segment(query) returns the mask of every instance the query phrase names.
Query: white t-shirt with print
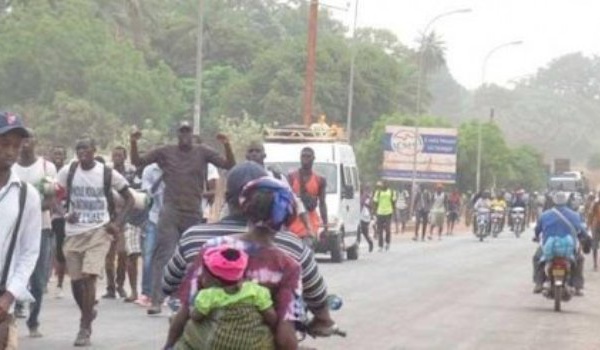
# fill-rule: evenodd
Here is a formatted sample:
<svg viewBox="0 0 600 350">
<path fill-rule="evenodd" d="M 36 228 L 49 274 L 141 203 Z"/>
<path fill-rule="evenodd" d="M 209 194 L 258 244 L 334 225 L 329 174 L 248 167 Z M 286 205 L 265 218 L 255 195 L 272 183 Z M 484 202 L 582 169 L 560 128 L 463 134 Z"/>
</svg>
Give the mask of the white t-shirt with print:
<svg viewBox="0 0 600 350">
<path fill-rule="evenodd" d="M 87 232 L 106 225 L 110 220 L 107 201 L 104 192 L 104 165 L 97 162 L 91 170 L 83 170 L 79 164 L 73 178 L 70 196 L 69 213 L 75 214 L 78 218 L 78 222 L 73 224 L 66 222 L 66 236 L 72 236 Z M 128 187 L 128 182 L 123 176 L 113 169 L 111 179 L 111 186 L 113 190 L 119 192 Z M 67 188 L 67 178 L 70 167 L 63 167 L 58 175 L 58 181 L 61 186 Z"/>
<path fill-rule="evenodd" d="M 56 181 L 57 173 L 55 165 L 42 157 L 38 157 L 38 159 L 31 165 L 27 167 L 23 167 L 16 163 L 13 165 L 12 170 L 14 171 L 18 178 L 32 185 L 38 190 L 40 183 L 45 176 L 53 181 Z M 50 210 L 42 211 L 42 229 L 51 229 L 51 217 Z M 40 196 L 43 200 L 43 197 L 40 193 Z"/>
</svg>

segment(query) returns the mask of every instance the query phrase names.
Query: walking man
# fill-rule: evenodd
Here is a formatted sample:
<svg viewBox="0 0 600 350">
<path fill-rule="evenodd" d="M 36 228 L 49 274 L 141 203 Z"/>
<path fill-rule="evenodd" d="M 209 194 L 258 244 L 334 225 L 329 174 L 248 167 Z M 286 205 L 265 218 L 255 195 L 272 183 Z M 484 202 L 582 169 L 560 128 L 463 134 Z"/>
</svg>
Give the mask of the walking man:
<svg viewBox="0 0 600 350">
<path fill-rule="evenodd" d="M 0 226 L 0 349 L 17 349 L 18 334 L 13 313 L 15 300 L 34 301 L 27 287 L 31 276 L 37 263 L 40 249 L 42 224 L 41 201 L 38 193 L 32 185 L 22 182 L 11 168 L 17 160 L 22 141 L 29 136 L 20 118 L 12 113 L 0 112 L 0 211 L 1 215 Z"/>
<path fill-rule="evenodd" d="M 406 223 L 409 218 L 409 202 L 410 196 L 408 192 L 405 188 L 401 186 L 398 192 L 397 197 L 396 206 L 397 214 L 397 218 L 395 227 L 396 231 L 396 235 L 399 231 L 398 226 L 398 221 L 400 221 L 401 226 L 400 231 L 403 235 L 405 231 Z"/>
<path fill-rule="evenodd" d="M 63 249 L 63 245 L 65 237 L 65 205 L 63 196 L 56 195 L 55 198 L 52 209 L 52 220 L 51 225 L 55 240 L 54 259 L 54 268 L 57 279 L 57 289 L 56 298 L 60 299 L 64 297 L 63 286 L 64 278 L 66 271 L 65 259 Z M 66 151 L 64 147 L 60 146 L 55 146 L 52 151 L 51 155 L 51 159 L 57 171 L 61 170 L 65 164 L 66 158 Z"/>
<path fill-rule="evenodd" d="M 66 237 L 63 248 L 74 298 L 81 312 L 80 327 L 74 346 L 91 346 L 92 323 L 98 314 L 94 308 L 96 301 L 96 282 L 98 277 L 102 276 L 105 266 L 105 259 L 114 237 L 123 230 L 126 216 L 133 205 L 133 199 L 129 191 L 127 180 L 115 170 L 109 168 L 95 160 L 95 153 L 96 149 L 94 140 L 90 138 L 84 138 L 76 143 L 77 162 L 73 162 L 69 167 L 65 167 L 58 173 L 58 182 L 67 192 Z M 123 209 L 116 214 L 114 205 L 113 190 L 117 192 L 124 200 Z"/>
<path fill-rule="evenodd" d="M 415 196 L 413 209 L 415 217 L 415 234 L 413 238 L 414 242 L 418 240 L 419 227 L 422 229 L 421 240 L 424 241 L 428 223 L 430 210 L 432 203 L 432 199 L 431 194 L 427 191 L 423 185 L 420 185 L 418 191 Z"/>
<path fill-rule="evenodd" d="M 50 210 L 54 200 L 54 185 L 57 173 L 54 164 L 46 160 L 42 157 L 36 155 L 36 139 L 34 133 L 30 129 L 29 136 L 23 140 L 19 157 L 17 163 L 13 165 L 13 170 L 17 177 L 26 182 L 34 186 L 38 191 L 42 203 L 41 208 L 42 220 L 41 241 L 38 260 L 29 281 L 30 291 L 36 301 L 31 304 L 30 312 L 27 322 L 30 337 L 34 338 L 38 338 L 42 336 L 38 329 L 39 327 L 39 316 L 42 304 L 44 292 L 51 269 L 51 259 L 52 243 L 54 238 L 52 234 Z"/>
<path fill-rule="evenodd" d="M 396 204 L 396 192 L 389 187 L 386 181 L 378 181 L 376 185 L 376 189 L 373 195 L 373 205 L 376 217 L 376 232 L 379 242 L 379 251 L 382 252 L 384 248 L 384 240 L 383 233 L 385 230 L 385 251 L 389 250 L 391 241 L 391 221 L 393 215 L 395 222 L 397 219 L 395 210 Z"/>
<path fill-rule="evenodd" d="M 445 217 L 448 210 L 448 199 L 446 194 L 443 190 L 443 184 L 437 184 L 435 193 L 433 195 L 431 209 L 430 208 L 431 224 L 429 237 L 430 241 L 433 237 L 433 231 L 437 226 L 438 232 L 438 240 L 441 240 L 442 233 L 444 226 Z"/>
<path fill-rule="evenodd" d="M 147 310 L 149 315 L 161 314 L 161 305 L 164 298 L 160 286 L 163 274 L 163 269 L 174 252 L 178 239 L 188 228 L 202 221 L 201 204 L 206 176 L 207 164 L 211 163 L 219 168 L 230 169 L 236 163 L 231 146 L 227 137 L 221 134 L 217 135 L 218 141 L 223 145 L 225 152 L 225 159 L 218 152 L 203 144 L 198 145 L 194 144 L 191 124 L 182 121 L 178 130 L 178 144 L 164 146 L 150 151 L 143 156 L 139 156 L 137 143 L 142 134 L 138 131 L 131 133 L 131 162 L 138 167 L 143 167 L 149 164 L 157 163 L 163 173 L 163 180 L 165 185 L 163 206 L 159 215 L 158 232 L 155 249 L 152 255 L 152 307 Z"/>
</svg>

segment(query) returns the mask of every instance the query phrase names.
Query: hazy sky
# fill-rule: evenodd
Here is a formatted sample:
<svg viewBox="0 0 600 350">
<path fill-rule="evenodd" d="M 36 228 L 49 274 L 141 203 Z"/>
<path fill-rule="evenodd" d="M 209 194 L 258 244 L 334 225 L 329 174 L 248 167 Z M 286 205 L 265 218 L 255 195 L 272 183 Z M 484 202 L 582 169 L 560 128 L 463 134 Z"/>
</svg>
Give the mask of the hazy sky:
<svg viewBox="0 0 600 350">
<path fill-rule="evenodd" d="M 486 81 L 506 85 L 512 80 L 535 73 L 537 69 L 546 65 L 553 59 L 566 53 L 581 51 L 588 55 L 593 54 L 600 54 L 600 0 L 411 0 L 360 0 L 358 27 L 368 26 L 386 28 L 398 35 L 402 42 L 414 48 L 419 31 L 423 30 L 428 21 L 439 14 L 451 10 L 463 8 L 472 8 L 472 13 L 452 15 L 441 19 L 434 24 L 433 29 L 441 35 L 446 45 L 446 52 L 448 64 L 453 75 L 461 84 L 471 89 L 481 85 L 483 59 L 490 49 L 502 43 L 520 40 L 524 41 L 522 45 L 502 49 L 492 56 L 487 66 Z M 351 23 L 353 13 L 334 11 L 336 17 L 347 23 Z M 348 0 L 322 0 L 323 3 L 345 5 Z M 349 0 L 353 6 L 355 0 Z"/>
</svg>

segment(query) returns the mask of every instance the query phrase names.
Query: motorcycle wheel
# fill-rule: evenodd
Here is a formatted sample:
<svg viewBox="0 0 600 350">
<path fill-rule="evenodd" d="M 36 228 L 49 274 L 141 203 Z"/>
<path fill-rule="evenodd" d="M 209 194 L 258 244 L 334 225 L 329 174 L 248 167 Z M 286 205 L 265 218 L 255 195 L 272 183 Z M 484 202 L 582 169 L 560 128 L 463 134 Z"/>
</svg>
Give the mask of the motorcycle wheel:
<svg viewBox="0 0 600 350">
<path fill-rule="evenodd" d="M 557 285 L 553 286 L 554 290 L 553 289 L 554 303 L 554 311 L 556 312 L 560 312 L 561 310 L 561 304 L 563 292 L 563 286 L 555 286 Z"/>
</svg>

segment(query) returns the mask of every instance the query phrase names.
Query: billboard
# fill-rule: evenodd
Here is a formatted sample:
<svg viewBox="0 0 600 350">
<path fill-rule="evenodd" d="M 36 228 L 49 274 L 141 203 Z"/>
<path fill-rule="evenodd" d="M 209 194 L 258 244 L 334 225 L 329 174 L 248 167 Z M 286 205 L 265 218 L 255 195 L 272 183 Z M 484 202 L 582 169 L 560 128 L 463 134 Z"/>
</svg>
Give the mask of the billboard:
<svg viewBox="0 0 600 350">
<path fill-rule="evenodd" d="M 413 177 L 413 169 L 415 161 L 415 141 L 416 143 L 416 182 L 452 183 L 456 182 L 457 149 L 458 145 L 457 130 L 448 128 L 419 128 L 417 135 L 414 127 L 396 126 L 387 126 L 385 132 L 383 140 L 383 161 L 381 174 L 384 179 L 399 181 L 411 181 Z"/>
</svg>

